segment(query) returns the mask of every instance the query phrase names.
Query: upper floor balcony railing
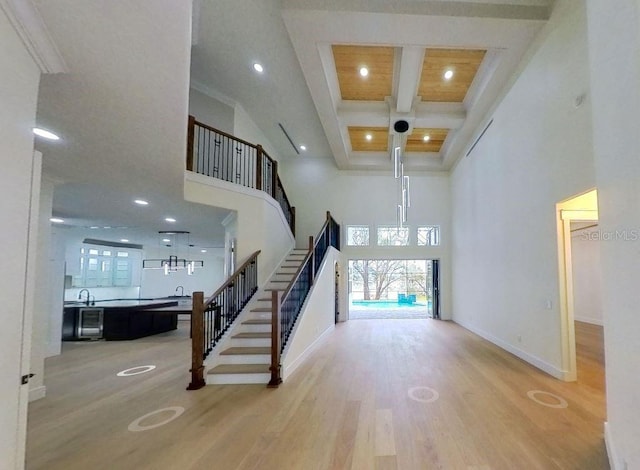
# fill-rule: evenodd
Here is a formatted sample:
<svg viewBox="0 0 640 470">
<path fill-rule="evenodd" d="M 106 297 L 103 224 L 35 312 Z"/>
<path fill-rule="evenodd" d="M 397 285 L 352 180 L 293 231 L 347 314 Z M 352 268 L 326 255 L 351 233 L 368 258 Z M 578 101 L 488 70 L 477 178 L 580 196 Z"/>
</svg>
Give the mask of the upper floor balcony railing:
<svg viewBox="0 0 640 470">
<path fill-rule="evenodd" d="M 290 203 L 278 174 L 278 162 L 271 158 L 260 145 L 253 144 L 197 121 L 193 116 L 189 116 L 186 166 L 187 170 L 262 191 L 266 192 L 279 203 L 293 235 L 295 236 L 295 209 Z"/>
</svg>

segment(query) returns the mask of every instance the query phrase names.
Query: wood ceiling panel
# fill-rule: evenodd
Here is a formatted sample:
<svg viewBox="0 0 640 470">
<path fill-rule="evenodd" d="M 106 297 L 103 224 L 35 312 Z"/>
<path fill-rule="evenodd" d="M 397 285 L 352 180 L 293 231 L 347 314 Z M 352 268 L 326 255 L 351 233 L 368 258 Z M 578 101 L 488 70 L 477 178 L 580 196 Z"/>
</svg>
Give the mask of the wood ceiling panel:
<svg viewBox="0 0 640 470">
<path fill-rule="evenodd" d="M 333 45 L 332 48 L 342 100 L 369 101 L 381 101 L 392 94 L 393 66 L 394 62 L 394 47 Z M 358 71 L 364 66 L 370 71 L 367 77 L 362 77 Z"/>
<path fill-rule="evenodd" d="M 418 93 L 422 98 L 422 102 L 462 102 L 465 97 L 487 50 L 438 49 L 426 49 Z M 444 74 L 449 68 L 455 73 L 449 81 L 444 78 Z"/>
<path fill-rule="evenodd" d="M 382 127 L 350 127 L 348 129 L 352 151 L 389 151 L 389 132 L 388 128 Z M 368 133 L 372 136 L 371 140 L 365 139 Z"/>
<path fill-rule="evenodd" d="M 405 147 L 405 152 L 440 152 L 442 146 L 448 134 L 449 129 L 437 128 L 414 128 L 412 133 L 407 137 L 407 141 Z M 426 135 L 430 136 L 429 141 L 425 142 L 423 137 Z"/>
</svg>

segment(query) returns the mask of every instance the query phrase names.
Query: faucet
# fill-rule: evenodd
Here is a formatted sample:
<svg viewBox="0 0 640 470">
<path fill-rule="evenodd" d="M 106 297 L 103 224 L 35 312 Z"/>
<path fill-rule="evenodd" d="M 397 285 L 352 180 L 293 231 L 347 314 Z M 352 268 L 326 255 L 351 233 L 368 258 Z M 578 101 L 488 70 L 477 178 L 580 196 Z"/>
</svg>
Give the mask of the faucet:
<svg viewBox="0 0 640 470">
<path fill-rule="evenodd" d="M 96 296 L 92 295 L 89 297 L 91 298 L 91 302 L 90 304 L 91 306 L 95 306 L 95 297 Z"/>
<path fill-rule="evenodd" d="M 80 290 L 78 294 L 78 298 L 79 300 L 82 299 L 82 293 L 85 292 L 86 292 L 86 305 L 89 305 L 90 303 L 90 293 L 88 289 L 84 288 Z"/>
<path fill-rule="evenodd" d="M 178 286 L 177 286 L 175 290 L 176 294 L 177 294 L 179 288 L 181 291 L 180 297 L 184 296 L 184 287 L 180 285 Z"/>
</svg>

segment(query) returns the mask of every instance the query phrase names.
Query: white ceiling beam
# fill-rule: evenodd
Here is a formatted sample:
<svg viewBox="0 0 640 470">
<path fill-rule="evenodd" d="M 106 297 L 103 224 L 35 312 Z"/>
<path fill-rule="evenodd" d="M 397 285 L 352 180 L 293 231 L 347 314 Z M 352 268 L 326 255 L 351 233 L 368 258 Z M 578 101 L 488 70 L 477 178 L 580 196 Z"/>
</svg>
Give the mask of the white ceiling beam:
<svg viewBox="0 0 640 470">
<path fill-rule="evenodd" d="M 424 58 L 425 48 L 418 46 L 406 46 L 402 48 L 400 68 L 398 84 L 396 112 L 401 113 L 407 113 L 411 111 L 414 100 L 416 96 Z"/>
<path fill-rule="evenodd" d="M 377 127 L 387 127 L 390 125 L 389 120 L 389 105 L 385 102 L 371 102 L 367 103 L 359 102 L 341 102 L 337 109 L 337 116 L 341 124 L 346 126 Z"/>
<path fill-rule="evenodd" d="M 467 115 L 461 103 L 419 103 L 415 108 L 415 112 L 404 115 L 398 115 L 394 111 L 391 115 L 404 118 L 410 120 L 413 127 L 441 128 L 456 129 L 462 126 Z M 342 126 L 358 126 L 387 127 L 391 126 L 390 119 L 389 105 L 384 102 L 367 103 L 357 102 L 342 102 L 337 109 L 337 116 Z"/>
</svg>

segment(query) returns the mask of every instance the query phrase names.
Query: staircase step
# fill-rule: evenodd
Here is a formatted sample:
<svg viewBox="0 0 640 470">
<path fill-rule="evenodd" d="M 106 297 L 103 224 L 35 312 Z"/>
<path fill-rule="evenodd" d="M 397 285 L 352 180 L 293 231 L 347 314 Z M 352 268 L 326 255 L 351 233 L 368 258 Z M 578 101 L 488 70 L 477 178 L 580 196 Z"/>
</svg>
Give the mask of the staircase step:
<svg viewBox="0 0 640 470">
<path fill-rule="evenodd" d="M 232 337 L 235 338 L 242 339 L 249 338 L 271 338 L 271 332 L 243 332 L 237 334 Z"/>
<path fill-rule="evenodd" d="M 243 321 L 242 324 L 251 325 L 258 325 L 271 324 L 271 320 L 269 319 L 250 319 Z"/>
<path fill-rule="evenodd" d="M 290 283 L 290 280 L 271 280 L 270 283 L 278 284 L 283 283 Z"/>
<path fill-rule="evenodd" d="M 272 300 L 271 297 L 267 297 L 269 298 L 260 298 L 256 300 L 258 301 L 270 301 Z"/>
<path fill-rule="evenodd" d="M 271 307 L 258 307 L 250 310 L 252 312 L 270 312 L 272 311 Z"/>
<path fill-rule="evenodd" d="M 267 347 L 231 347 L 226 349 L 219 354 L 221 355 L 271 355 L 271 348 Z"/>
<path fill-rule="evenodd" d="M 213 375 L 218 374 L 258 374 L 269 373 L 270 364 L 220 364 L 213 368 L 206 373 Z"/>
</svg>

